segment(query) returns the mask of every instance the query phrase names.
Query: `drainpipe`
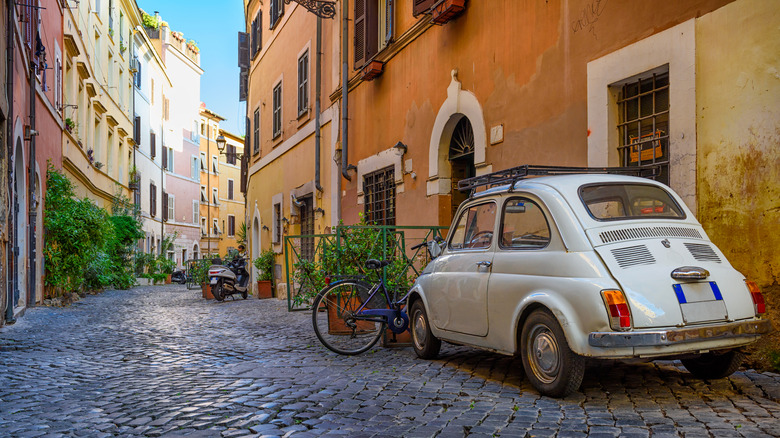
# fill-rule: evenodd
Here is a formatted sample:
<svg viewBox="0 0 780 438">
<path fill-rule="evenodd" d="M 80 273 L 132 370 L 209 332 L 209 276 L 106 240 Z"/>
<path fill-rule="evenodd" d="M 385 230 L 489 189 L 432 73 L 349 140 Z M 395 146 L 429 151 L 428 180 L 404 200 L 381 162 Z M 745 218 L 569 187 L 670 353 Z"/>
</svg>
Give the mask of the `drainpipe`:
<svg viewBox="0 0 780 438">
<path fill-rule="evenodd" d="M 342 167 L 341 171 L 343 177 L 351 182 L 351 178 L 348 173 L 350 169 L 355 167 L 349 165 L 348 158 L 348 84 L 349 80 L 348 57 L 348 30 L 349 26 L 348 7 L 348 1 L 342 1 Z"/>
<path fill-rule="evenodd" d="M 36 278 L 36 241 L 37 201 L 35 198 L 35 175 L 36 153 L 36 141 L 37 133 L 34 132 L 36 127 L 36 90 L 37 82 L 35 76 L 35 72 L 36 68 L 31 56 L 29 65 L 30 71 L 30 87 L 29 120 L 30 130 L 28 170 L 28 207 L 29 221 L 28 225 L 29 243 L 29 262 L 30 264 L 29 271 L 27 305 L 31 307 L 35 303 L 36 287 L 37 283 Z M 36 25 L 32 44 L 36 47 L 34 54 L 37 51 L 37 42 L 39 36 Z"/>
<path fill-rule="evenodd" d="M 16 262 L 16 247 L 15 218 L 13 196 L 14 187 L 13 182 L 13 167 L 10 159 L 13 155 L 13 107 L 14 101 L 13 97 L 14 83 L 13 69 L 14 51 L 14 33 L 15 25 L 14 21 L 15 3 L 7 0 L 7 50 L 6 54 L 7 60 L 7 75 L 6 90 L 9 106 L 7 121 L 7 146 L 8 150 L 7 173 L 9 202 L 8 227 L 7 261 L 6 268 L 7 283 L 6 290 L 7 296 L 5 314 L 5 324 L 12 324 L 16 322 L 13 311 L 13 299 L 15 286 L 18 282 L 18 276 Z M 12 275 L 7 274 L 12 271 Z"/>
<path fill-rule="evenodd" d="M 317 26 L 316 30 L 317 34 L 316 44 L 315 79 L 315 188 L 320 192 L 324 191 L 320 182 L 321 176 L 321 159 L 320 155 L 321 141 L 321 131 L 320 120 L 321 104 L 320 100 L 321 88 L 321 42 L 322 18 L 317 16 Z"/>
</svg>

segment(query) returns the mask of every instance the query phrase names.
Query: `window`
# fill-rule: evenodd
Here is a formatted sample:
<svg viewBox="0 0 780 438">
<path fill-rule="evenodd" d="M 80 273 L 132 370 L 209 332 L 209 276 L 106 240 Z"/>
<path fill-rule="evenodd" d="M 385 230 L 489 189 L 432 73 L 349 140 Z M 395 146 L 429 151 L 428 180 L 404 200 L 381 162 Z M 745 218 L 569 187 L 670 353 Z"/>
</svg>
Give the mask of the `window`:
<svg viewBox="0 0 780 438">
<path fill-rule="evenodd" d="M 166 121 L 170 120 L 170 100 L 163 95 L 163 119 Z"/>
<path fill-rule="evenodd" d="M 462 213 L 453 232 L 453 236 L 449 244 L 451 249 L 462 249 L 466 248 L 477 249 L 482 249 L 487 248 L 492 244 L 493 231 L 495 223 L 496 209 L 495 203 L 491 202 L 483 204 L 477 205 L 470 207 Z"/>
<path fill-rule="evenodd" d="M 500 244 L 501 248 L 524 249 L 536 249 L 546 247 L 550 240 L 550 230 L 544 214 L 536 203 L 527 199 L 510 199 L 505 203 L 503 212 Z"/>
<path fill-rule="evenodd" d="M 232 200 L 234 199 L 234 182 L 232 179 L 228 179 L 227 182 L 227 189 L 228 193 L 227 195 L 227 199 Z"/>
<path fill-rule="evenodd" d="M 199 166 L 200 166 L 198 157 L 193 156 L 192 158 L 191 169 L 191 178 L 196 181 L 200 182 L 200 171 Z"/>
<path fill-rule="evenodd" d="M 229 237 L 231 237 L 235 236 L 235 216 L 233 215 L 228 215 L 227 218 L 227 233 Z"/>
<path fill-rule="evenodd" d="M 227 144 L 226 147 L 226 163 L 231 165 L 235 165 L 237 157 L 236 158 L 237 151 L 236 146 L 231 144 Z"/>
<path fill-rule="evenodd" d="M 166 194 L 167 196 L 167 219 L 171 221 L 175 221 L 175 196 L 171 194 Z"/>
<path fill-rule="evenodd" d="M 58 111 L 62 111 L 62 63 L 60 57 L 59 50 L 57 50 L 55 61 L 55 76 L 54 99 L 55 107 Z"/>
<path fill-rule="evenodd" d="M 156 185 L 152 182 L 150 182 L 150 193 L 149 200 L 150 202 L 149 213 L 151 217 L 155 217 L 157 212 L 156 205 Z"/>
<path fill-rule="evenodd" d="M 679 219 L 684 219 L 686 215 L 673 199 L 666 191 L 659 187 L 647 184 L 601 184 L 584 186 L 579 189 L 581 199 L 590 215 L 595 219 L 601 221 L 650 218 Z"/>
<path fill-rule="evenodd" d="M 284 12 L 284 0 L 270 0 L 270 29 L 274 28 L 283 14 Z"/>
<path fill-rule="evenodd" d="M 201 171 L 206 172 L 207 172 L 207 163 L 206 152 L 201 152 L 200 155 L 201 155 L 200 162 L 200 167 Z"/>
<path fill-rule="evenodd" d="M 218 198 L 218 188 L 214 187 L 216 188 L 212 188 L 213 204 L 215 205 L 219 205 Z"/>
<path fill-rule="evenodd" d="M 137 71 L 136 72 L 134 76 L 134 83 L 135 87 L 141 90 L 142 78 L 142 66 L 140 61 L 137 57 L 135 62 Z"/>
<path fill-rule="evenodd" d="M 173 149 L 163 146 L 162 150 L 163 156 L 162 155 L 163 165 L 164 169 L 170 172 L 174 172 L 174 162 L 173 164 L 174 157 L 174 153 Z"/>
<path fill-rule="evenodd" d="M 199 209 L 200 211 L 199 203 L 197 200 L 193 200 L 192 203 L 192 223 L 196 225 L 198 224 L 199 216 Z"/>
<path fill-rule="evenodd" d="M 167 193 L 163 190 L 162 193 L 162 215 L 161 219 L 164 221 L 168 221 L 169 217 L 168 205 L 169 197 Z"/>
<path fill-rule="evenodd" d="M 201 186 L 201 193 L 200 202 L 206 204 L 208 203 L 208 198 L 206 190 L 207 190 L 205 186 Z"/>
<path fill-rule="evenodd" d="M 222 232 L 218 224 L 218 219 L 216 218 L 215 217 L 212 221 L 212 231 L 214 235 L 218 235 L 222 233 Z"/>
<path fill-rule="evenodd" d="M 207 126 L 205 122 L 201 121 L 200 126 L 200 134 L 201 136 L 205 136 L 206 134 L 206 126 Z"/>
<path fill-rule="evenodd" d="M 360 69 L 388 44 L 392 37 L 392 21 L 393 15 L 392 0 L 355 0 L 354 41 L 354 63 L 355 69 Z"/>
<path fill-rule="evenodd" d="M 254 113 L 254 136 L 252 140 L 253 142 L 253 154 L 260 154 L 260 141 L 259 143 L 260 136 L 260 111 L 258 107 Z"/>
<path fill-rule="evenodd" d="M 152 159 L 154 159 L 156 155 L 156 135 L 155 133 L 150 131 L 150 155 Z"/>
<path fill-rule="evenodd" d="M 274 204 L 273 209 L 273 220 L 272 224 L 273 228 L 272 233 L 272 242 L 276 244 L 281 244 L 282 227 L 282 223 L 281 218 L 282 218 L 281 211 L 281 204 Z"/>
<path fill-rule="evenodd" d="M 218 156 L 212 156 L 212 172 L 213 174 L 217 174 L 218 172 Z"/>
<path fill-rule="evenodd" d="M 365 175 L 363 187 L 365 199 L 364 205 L 366 221 L 370 224 L 379 225 L 395 225 L 395 191 L 394 166 L 390 166 Z"/>
<path fill-rule="evenodd" d="M 274 139 L 280 136 L 282 131 L 282 83 L 280 82 L 274 87 L 273 92 L 273 137 Z"/>
<path fill-rule="evenodd" d="M 618 95 L 618 123 L 619 141 L 618 149 L 622 167 L 641 167 L 660 165 L 660 173 L 655 179 L 669 185 L 669 75 L 668 70 L 664 72 L 641 75 L 638 79 L 620 84 Z"/>
<path fill-rule="evenodd" d="M 298 60 L 298 115 L 299 117 L 308 112 L 309 64 L 309 51 L 307 50 Z"/>
<path fill-rule="evenodd" d="M 251 57 L 254 58 L 256 54 L 260 52 L 262 48 L 262 11 L 258 10 L 255 20 L 253 20 L 251 28 Z"/>
<path fill-rule="evenodd" d="M 208 230 L 207 227 L 207 219 L 204 217 L 202 217 L 201 220 L 201 232 L 203 236 L 207 235 Z"/>
</svg>

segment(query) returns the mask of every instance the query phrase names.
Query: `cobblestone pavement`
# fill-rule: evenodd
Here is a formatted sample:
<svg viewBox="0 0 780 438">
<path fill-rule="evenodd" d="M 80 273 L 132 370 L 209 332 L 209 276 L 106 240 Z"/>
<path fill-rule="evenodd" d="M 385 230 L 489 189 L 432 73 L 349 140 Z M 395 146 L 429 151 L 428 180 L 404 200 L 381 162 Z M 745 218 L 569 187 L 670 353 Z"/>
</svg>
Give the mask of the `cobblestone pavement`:
<svg viewBox="0 0 780 438">
<path fill-rule="evenodd" d="M 571 436 L 686 436 L 779 436 L 780 428 L 780 375 L 740 370 L 730 378 L 713 381 L 695 380 L 676 363 L 614 364 L 588 369 L 581 391 L 561 401 L 541 396 L 524 380 L 520 360 L 445 344 L 439 361 L 418 360 L 410 348 L 380 348 L 357 357 L 338 356 L 321 346 L 312 332 L 309 312 L 286 312 L 286 302 L 253 299 L 222 302 L 201 300 L 199 291 L 188 291 L 180 285 L 107 292 L 87 298 L 68 308 L 34 308 L 14 325 L 0 329 L 0 436 L 293 436 L 348 435 L 352 437 Z"/>
</svg>

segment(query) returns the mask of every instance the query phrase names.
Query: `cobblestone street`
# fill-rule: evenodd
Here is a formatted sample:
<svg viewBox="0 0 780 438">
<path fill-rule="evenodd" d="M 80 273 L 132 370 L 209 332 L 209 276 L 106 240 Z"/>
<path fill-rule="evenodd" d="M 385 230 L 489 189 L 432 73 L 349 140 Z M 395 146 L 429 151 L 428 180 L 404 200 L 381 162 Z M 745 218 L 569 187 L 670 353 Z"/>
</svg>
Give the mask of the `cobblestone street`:
<svg viewBox="0 0 780 438">
<path fill-rule="evenodd" d="M 568 436 L 736 436 L 755 437 L 780 435 L 780 375 L 740 370 L 727 380 L 697 381 L 675 363 L 617 364 L 588 369 L 581 391 L 561 401 L 539 396 L 524 380 L 520 360 L 444 344 L 439 361 L 418 360 L 411 348 L 381 348 L 357 357 L 342 357 L 323 348 L 314 336 L 308 312 L 287 313 L 286 302 L 254 299 L 218 302 L 202 300 L 200 290 L 192 291 L 176 285 L 107 292 L 86 298 L 68 308 L 33 308 L 13 326 L 0 328 L 0 436 L 291 436 L 348 435 L 353 437 Z"/>
</svg>

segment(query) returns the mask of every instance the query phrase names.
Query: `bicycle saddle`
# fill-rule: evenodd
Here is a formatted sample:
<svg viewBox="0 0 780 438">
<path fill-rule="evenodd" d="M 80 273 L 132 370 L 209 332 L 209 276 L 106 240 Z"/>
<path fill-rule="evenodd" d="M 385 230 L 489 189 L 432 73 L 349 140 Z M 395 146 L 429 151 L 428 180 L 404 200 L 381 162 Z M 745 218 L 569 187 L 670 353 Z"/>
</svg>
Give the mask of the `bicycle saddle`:
<svg viewBox="0 0 780 438">
<path fill-rule="evenodd" d="M 391 263 L 387 260 L 380 261 L 375 259 L 374 259 L 370 259 L 365 262 L 365 267 L 370 270 L 376 270 L 389 265 Z"/>
</svg>

